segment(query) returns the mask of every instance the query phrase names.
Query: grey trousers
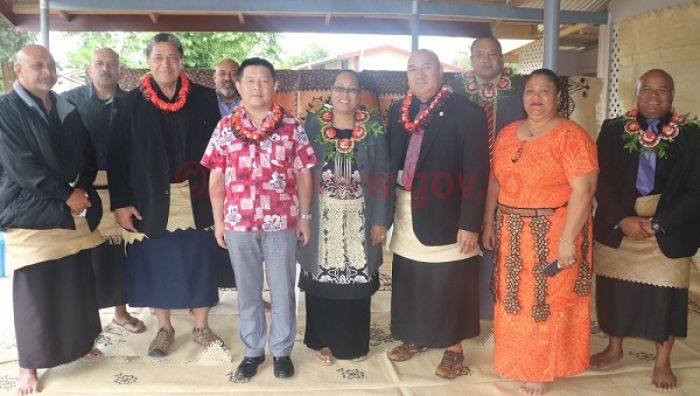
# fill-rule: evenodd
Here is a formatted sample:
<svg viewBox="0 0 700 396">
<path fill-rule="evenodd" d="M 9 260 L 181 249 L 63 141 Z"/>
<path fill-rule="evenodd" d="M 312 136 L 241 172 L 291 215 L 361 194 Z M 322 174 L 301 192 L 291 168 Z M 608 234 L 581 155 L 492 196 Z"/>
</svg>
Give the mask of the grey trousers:
<svg viewBox="0 0 700 396">
<path fill-rule="evenodd" d="M 256 357 L 264 355 L 265 351 L 267 328 L 262 296 L 263 280 L 263 262 L 270 290 L 272 310 L 272 320 L 269 338 L 269 348 L 273 356 L 277 357 L 290 355 L 296 333 L 295 294 L 296 254 L 297 245 L 296 232 L 292 231 L 257 232 L 226 231 L 226 239 L 238 292 L 238 301 L 240 320 L 240 337 L 245 347 L 245 357 Z"/>
</svg>

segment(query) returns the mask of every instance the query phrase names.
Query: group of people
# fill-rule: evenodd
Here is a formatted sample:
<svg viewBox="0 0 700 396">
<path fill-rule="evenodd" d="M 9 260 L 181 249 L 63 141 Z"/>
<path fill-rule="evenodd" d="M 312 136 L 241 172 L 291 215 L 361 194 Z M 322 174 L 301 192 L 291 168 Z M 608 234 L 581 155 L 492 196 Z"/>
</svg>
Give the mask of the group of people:
<svg viewBox="0 0 700 396">
<path fill-rule="evenodd" d="M 563 93 L 558 75 L 544 68 L 522 77 L 504 66 L 500 43 L 492 36 L 479 37 L 470 47 L 473 69 L 445 85 L 439 57 L 425 48 L 412 53 L 407 64 L 408 94 L 390 108 L 386 124 L 363 109 L 361 78 L 351 69 L 337 72 L 327 101 L 302 123 L 273 100 L 277 83 L 274 66 L 265 59 L 221 60 L 214 72 L 215 91 L 192 82 L 183 70 L 183 47 L 175 35 L 160 32 L 150 40 L 145 51 L 149 70 L 137 88 L 125 93 L 119 87 L 119 55 L 106 47 L 93 53 L 87 85 L 57 96 L 51 89 L 56 81 L 56 66 L 48 49 L 34 44 L 18 51 L 14 91 L 0 98 L 0 228 L 6 232 L 8 264 L 14 268 L 13 299 L 20 374 L 17 387 L 21 395 L 40 391 L 37 369 L 52 367 L 80 358 L 100 358 L 92 343 L 101 330 L 98 308 L 115 306 L 113 324 L 135 334 L 147 331 L 144 322 L 128 314 L 125 306 L 154 308 L 158 328 L 146 353 L 157 358 L 170 354 L 175 337 L 169 310 L 186 308 L 195 316 L 191 339 L 205 348 L 224 343 L 208 324 L 209 309 L 218 302 L 218 287 L 236 285 L 244 356 L 234 375 L 242 381 L 254 377 L 269 347 L 275 378 L 289 378 L 296 372 L 290 358 L 296 332 L 295 292 L 298 262 L 301 268 L 298 285 L 306 294 L 305 344 L 316 351 L 319 364 L 330 365 L 337 359 L 363 360 L 369 352 L 371 295 L 377 290 L 388 228 L 394 229 L 387 247 L 393 252 L 391 333 L 401 344 L 387 352 L 388 359 L 401 363 L 430 348 L 446 349 L 434 373 L 449 380 L 463 374 L 462 340 L 479 335 L 480 319 L 494 322 L 494 368 L 499 375 L 523 382 L 523 393 L 543 394 L 555 379 L 580 373 L 590 366 L 603 369 L 621 359 L 623 337 L 644 337 L 658 344 L 652 385 L 666 390 L 677 386 L 669 360 L 674 337 L 686 337 L 689 265 L 700 244 L 700 127 L 672 107 L 674 88 L 672 76 L 655 68 L 639 78 L 636 109 L 604 123 L 597 145 L 579 125 L 558 115 Z M 589 303 L 594 272 L 596 276 L 596 306 L 601 329 L 611 337 L 608 349 L 589 358 Z M 262 289 L 265 279 L 270 287 L 272 324 L 268 334 Z"/>
</svg>

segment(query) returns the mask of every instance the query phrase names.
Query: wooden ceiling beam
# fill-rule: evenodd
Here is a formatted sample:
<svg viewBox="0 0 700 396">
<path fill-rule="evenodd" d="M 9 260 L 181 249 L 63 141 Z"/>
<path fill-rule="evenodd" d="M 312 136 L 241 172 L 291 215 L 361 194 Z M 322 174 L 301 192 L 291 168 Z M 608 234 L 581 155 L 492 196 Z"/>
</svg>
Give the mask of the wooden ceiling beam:
<svg viewBox="0 0 700 396">
<path fill-rule="evenodd" d="M 148 13 L 148 16 L 151 21 L 153 24 L 157 24 L 159 19 L 159 14 L 157 13 Z"/>
<path fill-rule="evenodd" d="M 70 22 L 72 18 L 72 15 L 66 11 L 60 10 L 56 12 L 62 20 L 66 22 Z"/>
<path fill-rule="evenodd" d="M 590 24 L 580 23 L 578 23 L 560 30 L 560 37 L 565 37 L 576 33 L 580 33 L 593 25 Z"/>
</svg>

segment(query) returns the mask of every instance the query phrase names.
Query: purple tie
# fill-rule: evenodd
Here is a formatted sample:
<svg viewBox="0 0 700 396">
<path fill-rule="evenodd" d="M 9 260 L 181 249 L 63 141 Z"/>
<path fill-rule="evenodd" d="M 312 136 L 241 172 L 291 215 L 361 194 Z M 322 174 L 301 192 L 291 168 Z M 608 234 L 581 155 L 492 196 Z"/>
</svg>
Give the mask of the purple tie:
<svg viewBox="0 0 700 396">
<path fill-rule="evenodd" d="M 655 181 L 655 171 L 657 159 L 656 153 L 650 149 L 644 148 L 640 153 L 636 184 L 637 190 L 644 196 L 649 194 L 653 189 Z M 647 119 L 648 130 L 655 134 L 659 133 L 657 126 L 660 121 L 657 119 Z"/>
</svg>

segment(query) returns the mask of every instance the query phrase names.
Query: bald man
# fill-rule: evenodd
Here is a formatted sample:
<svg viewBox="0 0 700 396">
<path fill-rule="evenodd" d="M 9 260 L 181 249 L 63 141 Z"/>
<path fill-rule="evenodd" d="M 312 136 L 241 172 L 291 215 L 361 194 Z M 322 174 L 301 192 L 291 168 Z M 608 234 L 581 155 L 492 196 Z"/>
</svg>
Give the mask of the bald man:
<svg viewBox="0 0 700 396">
<path fill-rule="evenodd" d="M 406 98 L 390 108 L 387 133 L 390 154 L 391 174 L 398 175 L 395 200 L 394 229 L 390 247 L 394 254 L 392 267 L 393 275 L 391 329 L 393 337 L 402 341 L 401 345 L 389 351 L 388 356 L 393 361 L 404 361 L 429 348 L 446 348 L 441 361 L 434 372 L 438 376 L 451 379 L 462 374 L 463 355 L 461 341 L 479 335 L 478 278 L 478 258 L 480 251 L 477 241 L 481 226 L 489 168 L 486 118 L 482 109 L 462 96 L 453 94 L 450 88 L 443 84 L 443 74 L 440 60 L 431 50 L 418 50 L 410 56 L 407 67 L 409 91 Z"/>
<path fill-rule="evenodd" d="M 214 77 L 215 87 L 217 95 L 217 99 L 221 116 L 224 117 L 232 113 L 233 109 L 240 103 L 240 96 L 236 88 L 235 84 L 237 80 L 239 65 L 236 61 L 227 58 L 220 61 L 216 66 L 214 73 Z"/>
<path fill-rule="evenodd" d="M 108 183 L 106 173 L 109 135 L 116 113 L 115 98 L 125 92 L 118 86 L 121 70 L 119 56 L 112 48 L 100 48 L 94 51 L 88 69 L 89 81 L 84 85 L 63 93 L 62 96 L 77 107 L 82 120 L 89 132 L 96 152 L 99 171 L 95 184 L 105 209 L 109 209 Z M 147 329 L 142 321 L 130 315 L 126 308 L 127 297 L 126 278 L 126 260 L 121 232 L 111 212 L 106 212 L 99 224 L 98 230 L 105 240 L 104 244 L 92 250 L 92 263 L 95 274 L 99 308 L 115 307 L 113 324 L 131 333 L 142 333 Z"/>
<path fill-rule="evenodd" d="M 596 274 L 596 305 L 600 328 L 609 336 L 609 346 L 591 357 L 591 367 L 605 369 L 623 357 L 622 342 L 624 337 L 647 338 L 656 344 L 656 356 L 651 385 L 660 389 L 676 388 L 677 380 L 671 369 L 670 354 L 676 337 L 685 337 L 687 333 L 687 310 L 690 263 L 700 244 L 700 129 L 672 108 L 675 91 L 673 78 L 664 70 L 654 69 L 642 74 L 637 83 L 637 108 L 620 117 L 604 121 L 598 140 L 600 173 L 596 197 L 598 204 L 594 226 L 594 267 Z"/>
<path fill-rule="evenodd" d="M 46 48 L 31 44 L 18 52 L 15 67 L 18 80 L 14 83 L 12 92 L 0 98 L 0 230 L 5 232 L 7 266 L 14 270 L 13 283 L 14 322 L 20 370 L 17 386 L 21 395 L 40 391 L 37 369 L 53 367 L 87 355 L 95 357 L 99 353 L 92 350 L 94 341 L 101 329 L 96 297 L 95 282 L 90 260 L 90 250 L 104 241 L 95 230 L 102 214 L 100 200 L 92 185 L 97 169 L 94 151 L 89 136 L 75 107 L 51 90 L 56 81 L 55 60 Z"/>
</svg>

